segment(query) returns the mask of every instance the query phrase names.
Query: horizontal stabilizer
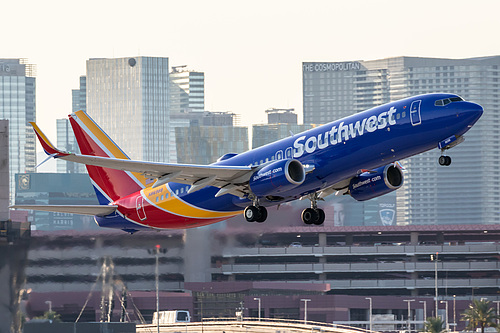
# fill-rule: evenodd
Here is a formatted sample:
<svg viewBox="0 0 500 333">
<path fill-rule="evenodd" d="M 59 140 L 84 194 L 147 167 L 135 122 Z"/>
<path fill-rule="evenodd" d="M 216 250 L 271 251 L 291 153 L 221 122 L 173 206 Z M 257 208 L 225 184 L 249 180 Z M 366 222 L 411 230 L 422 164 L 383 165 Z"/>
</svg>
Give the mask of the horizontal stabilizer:
<svg viewBox="0 0 500 333">
<path fill-rule="evenodd" d="M 111 214 L 115 212 L 118 206 L 114 205 L 16 205 L 9 207 L 12 208 L 27 210 L 33 210 L 55 212 L 77 214 L 84 215 L 101 216 L 105 216 Z"/>
</svg>

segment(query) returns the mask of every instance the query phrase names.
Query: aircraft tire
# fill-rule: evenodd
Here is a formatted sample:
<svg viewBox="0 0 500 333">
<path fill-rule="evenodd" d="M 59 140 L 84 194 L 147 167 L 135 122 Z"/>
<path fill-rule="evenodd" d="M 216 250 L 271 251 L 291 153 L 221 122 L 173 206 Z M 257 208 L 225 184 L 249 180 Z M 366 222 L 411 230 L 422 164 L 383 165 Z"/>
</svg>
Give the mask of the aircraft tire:
<svg viewBox="0 0 500 333">
<path fill-rule="evenodd" d="M 317 219 L 312 222 L 316 225 L 322 225 L 324 223 L 325 219 L 325 214 L 324 210 L 318 208 L 317 210 L 316 208 Z"/>
<path fill-rule="evenodd" d="M 244 211 L 244 215 L 247 222 L 252 222 L 256 221 L 260 214 L 259 213 L 259 209 L 256 207 L 252 205 L 247 207 L 246 207 Z"/>
<path fill-rule="evenodd" d="M 309 225 L 314 223 L 314 221 L 318 219 L 318 214 L 314 209 L 310 208 L 307 208 L 303 210 L 301 216 L 302 220 L 304 223 Z"/>
<path fill-rule="evenodd" d="M 451 157 L 447 156 L 440 156 L 438 160 L 439 164 L 442 166 L 449 166 L 451 163 Z"/>
<path fill-rule="evenodd" d="M 258 209 L 258 216 L 255 221 L 259 223 L 260 223 L 264 222 L 267 218 L 268 215 L 266 207 L 260 206 L 256 209 Z"/>
</svg>

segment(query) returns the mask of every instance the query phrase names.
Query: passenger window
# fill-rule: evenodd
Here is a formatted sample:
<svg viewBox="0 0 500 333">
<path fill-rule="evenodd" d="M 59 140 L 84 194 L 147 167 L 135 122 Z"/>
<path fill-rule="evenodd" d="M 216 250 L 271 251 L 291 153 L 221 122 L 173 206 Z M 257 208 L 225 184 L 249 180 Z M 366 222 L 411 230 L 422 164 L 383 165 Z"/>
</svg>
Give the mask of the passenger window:
<svg viewBox="0 0 500 333">
<path fill-rule="evenodd" d="M 396 119 L 400 120 L 399 119 L 401 118 L 401 114 L 399 113 L 396 114 Z"/>
<path fill-rule="evenodd" d="M 159 197 L 157 195 L 156 199 L 156 202 L 159 202 Z"/>
<path fill-rule="evenodd" d="M 160 200 L 164 201 L 162 200 L 164 200 L 164 196 L 162 194 Z"/>
<path fill-rule="evenodd" d="M 404 110 L 402 113 L 402 117 L 405 118 L 406 117 L 406 113 Z"/>
</svg>

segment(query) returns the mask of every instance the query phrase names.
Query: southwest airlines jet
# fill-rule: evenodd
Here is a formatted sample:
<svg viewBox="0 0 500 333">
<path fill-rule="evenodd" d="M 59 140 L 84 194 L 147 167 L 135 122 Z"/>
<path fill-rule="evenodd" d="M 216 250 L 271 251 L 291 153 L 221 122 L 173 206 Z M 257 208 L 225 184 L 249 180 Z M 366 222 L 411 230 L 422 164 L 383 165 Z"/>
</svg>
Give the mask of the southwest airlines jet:
<svg viewBox="0 0 500 333">
<path fill-rule="evenodd" d="M 62 151 L 54 147 L 36 124 L 32 124 L 45 152 L 51 157 L 85 164 L 101 205 L 66 205 L 54 206 L 16 205 L 15 208 L 93 215 L 99 226 L 121 229 L 131 233 L 145 228 L 164 229 L 176 229 L 191 228 L 215 223 L 243 213 L 248 222 L 265 222 L 268 207 L 303 198 L 310 200 L 310 207 L 303 210 L 301 218 L 305 224 L 322 225 L 326 215 L 317 202 L 329 194 L 348 194 L 358 201 L 369 200 L 400 188 L 404 180 L 403 168 L 397 161 L 435 148 L 442 150 L 438 163 L 444 166 L 450 165 L 452 159 L 444 153 L 463 141 L 463 135 L 476 123 L 483 113 L 482 107 L 452 94 L 425 94 L 379 106 L 240 154 L 227 154 L 211 165 L 173 164 L 130 160 L 126 155 L 85 112 L 79 111 L 70 115 L 70 120 L 81 154 Z"/>
</svg>

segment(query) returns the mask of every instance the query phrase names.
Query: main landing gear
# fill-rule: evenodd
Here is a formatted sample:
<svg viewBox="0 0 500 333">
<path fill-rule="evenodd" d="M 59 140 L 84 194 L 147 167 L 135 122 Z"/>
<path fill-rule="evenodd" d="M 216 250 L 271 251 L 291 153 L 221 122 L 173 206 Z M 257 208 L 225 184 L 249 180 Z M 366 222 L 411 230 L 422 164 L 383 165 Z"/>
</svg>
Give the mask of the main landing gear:
<svg viewBox="0 0 500 333">
<path fill-rule="evenodd" d="M 245 219 L 249 222 L 256 222 L 260 223 L 264 222 L 267 218 L 268 214 L 266 208 L 262 206 L 259 206 L 258 199 L 254 199 L 253 201 L 253 205 L 251 205 L 245 208 L 244 213 Z"/>
<path fill-rule="evenodd" d="M 317 193 L 313 193 L 308 196 L 311 202 L 311 207 L 303 210 L 301 215 L 302 221 L 306 224 L 322 225 L 324 222 L 325 218 L 325 214 L 323 210 L 319 208 L 317 208 L 317 202 L 319 199 Z"/>
</svg>

